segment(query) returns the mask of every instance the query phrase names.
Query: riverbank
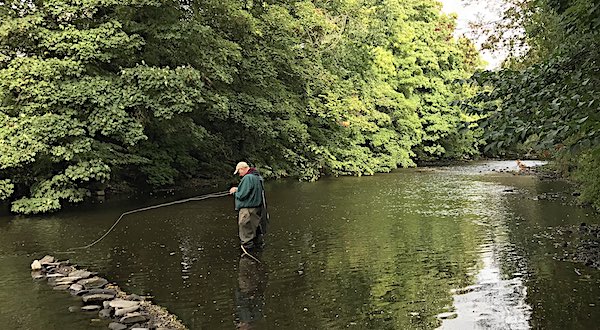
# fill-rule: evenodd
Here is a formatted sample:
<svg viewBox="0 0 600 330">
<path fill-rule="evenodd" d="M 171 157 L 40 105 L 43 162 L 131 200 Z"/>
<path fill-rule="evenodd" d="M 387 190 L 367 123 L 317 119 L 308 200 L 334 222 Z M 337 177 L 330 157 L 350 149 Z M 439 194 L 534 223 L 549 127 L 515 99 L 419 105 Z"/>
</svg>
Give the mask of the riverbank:
<svg viewBox="0 0 600 330">
<path fill-rule="evenodd" d="M 545 234 L 540 237 L 548 239 L 550 244 L 557 250 L 552 258 L 557 260 L 578 263 L 588 267 L 600 270 L 600 224 L 595 224 L 583 222 L 577 225 L 550 227 Z M 551 165 L 531 167 L 518 172 L 515 174 L 527 174 L 534 175 L 541 180 L 566 180 L 573 184 L 578 188 L 574 191 L 570 192 L 572 199 L 569 203 L 575 206 L 588 209 L 590 213 L 597 213 L 590 203 L 581 202 L 578 198 L 580 196 L 579 187 L 575 182 L 565 177 Z M 567 202 L 566 198 L 557 194 L 541 194 L 535 197 L 537 200 L 551 200 L 560 198 L 563 202 Z"/>
</svg>

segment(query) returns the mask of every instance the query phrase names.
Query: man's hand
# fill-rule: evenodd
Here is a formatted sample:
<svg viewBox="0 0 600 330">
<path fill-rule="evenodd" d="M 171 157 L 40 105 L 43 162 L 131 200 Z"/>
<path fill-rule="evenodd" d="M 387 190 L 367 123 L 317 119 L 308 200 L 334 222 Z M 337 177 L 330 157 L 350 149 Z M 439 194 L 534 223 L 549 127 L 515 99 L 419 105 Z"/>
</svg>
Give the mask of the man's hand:
<svg viewBox="0 0 600 330">
<path fill-rule="evenodd" d="M 231 189 L 230 187 L 229 193 L 232 194 L 236 192 L 238 188 L 236 187 L 232 187 Z"/>
</svg>

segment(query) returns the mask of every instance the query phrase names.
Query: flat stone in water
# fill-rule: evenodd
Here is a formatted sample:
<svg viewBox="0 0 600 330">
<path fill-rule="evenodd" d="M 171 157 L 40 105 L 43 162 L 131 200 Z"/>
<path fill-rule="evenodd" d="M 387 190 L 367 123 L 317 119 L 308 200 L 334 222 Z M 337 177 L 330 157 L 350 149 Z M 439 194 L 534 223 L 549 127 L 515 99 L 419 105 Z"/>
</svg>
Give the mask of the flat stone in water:
<svg viewBox="0 0 600 330">
<path fill-rule="evenodd" d="M 57 285 L 53 287 L 53 290 L 67 290 L 70 286 L 70 284 L 59 284 L 61 285 Z"/>
<path fill-rule="evenodd" d="M 59 273 L 64 275 L 67 276 L 76 269 L 72 266 L 68 265 L 63 265 L 61 264 L 56 268 L 54 270 L 55 273 Z"/>
<path fill-rule="evenodd" d="M 109 282 L 105 279 L 100 277 L 91 277 L 93 278 L 83 279 L 80 280 L 76 283 L 83 285 L 85 289 L 88 289 L 101 288 Z"/>
<path fill-rule="evenodd" d="M 133 306 L 124 308 L 117 308 L 115 311 L 115 316 L 123 316 L 129 313 L 131 313 L 136 311 L 140 308 L 141 307 L 138 305 Z"/>
<path fill-rule="evenodd" d="M 81 279 L 80 277 L 73 277 L 67 276 L 65 277 L 57 278 L 55 282 L 57 285 L 60 284 L 71 284 Z"/>
<path fill-rule="evenodd" d="M 54 273 L 52 274 L 48 274 L 47 277 L 50 278 L 61 278 L 66 276 L 63 274 L 58 273 Z"/>
<path fill-rule="evenodd" d="M 110 307 L 119 308 L 127 308 L 140 305 L 139 304 L 139 302 L 135 301 L 131 301 L 119 299 L 116 299 L 110 302 Z"/>
<path fill-rule="evenodd" d="M 67 275 L 70 277 L 79 277 L 82 279 L 84 279 L 90 277 L 92 274 L 93 273 L 85 270 L 76 270 L 71 272 Z"/>
<path fill-rule="evenodd" d="M 115 322 L 111 322 L 108 326 L 109 329 L 114 330 L 122 330 L 127 329 L 127 326 L 123 324 Z"/>
<path fill-rule="evenodd" d="M 81 307 L 81 310 L 84 311 L 97 311 L 101 309 L 102 309 L 102 307 L 98 305 L 87 305 L 89 306 L 85 306 Z"/>
<path fill-rule="evenodd" d="M 43 265 L 45 265 L 50 264 L 55 262 L 55 258 L 51 256 L 47 255 L 46 254 L 39 262 Z"/>
<path fill-rule="evenodd" d="M 97 302 L 109 300 L 114 298 L 115 296 L 116 295 L 100 293 L 98 294 L 87 294 L 82 296 L 82 299 L 84 303 L 93 302 Z"/>
<path fill-rule="evenodd" d="M 133 313 L 128 315 L 127 315 L 120 319 L 119 322 L 127 324 L 142 322 L 148 320 L 148 317 L 140 313 Z"/>
<path fill-rule="evenodd" d="M 81 310 L 81 307 L 77 306 L 71 306 L 69 307 L 68 308 L 69 312 L 76 312 Z"/>
<path fill-rule="evenodd" d="M 83 286 L 80 284 L 75 283 L 70 285 L 69 289 L 73 291 L 81 291 L 83 290 Z"/>
</svg>

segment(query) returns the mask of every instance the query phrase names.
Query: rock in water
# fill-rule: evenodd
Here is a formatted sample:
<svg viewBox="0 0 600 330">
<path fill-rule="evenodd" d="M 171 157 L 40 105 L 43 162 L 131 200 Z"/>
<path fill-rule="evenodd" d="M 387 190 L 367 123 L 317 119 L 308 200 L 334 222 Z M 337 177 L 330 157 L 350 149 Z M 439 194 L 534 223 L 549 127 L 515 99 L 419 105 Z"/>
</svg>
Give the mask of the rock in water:
<svg viewBox="0 0 600 330">
<path fill-rule="evenodd" d="M 62 285 L 57 285 L 53 287 L 53 290 L 66 290 L 71 286 L 68 284 L 64 284 Z"/>
<path fill-rule="evenodd" d="M 93 274 L 91 272 L 84 270 L 76 270 L 74 271 L 69 273 L 68 276 L 71 277 L 79 277 L 82 279 L 84 279 L 89 277 Z"/>
<path fill-rule="evenodd" d="M 72 277 L 64 276 L 66 277 L 56 278 L 58 279 L 54 282 L 58 285 L 61 284 L 74 284 L 72 283 L 81 279 L 80 277 Z"/>
<path fill-rule="evenodd" d="M 99 317 L 103 319 L 107 319 L 111 317 L 111 311 L 112 310 L 104 308 L 106 309 L 102 309 L 99 313 Z"/>
<path fill-rule="evenodd" d="M 51 264 L 55 262 L 55 258 L 51 256 L 47 255 L 40 260 L 40 262 L 42 265 L 46 265 Z"/>
<path fill-rule="evenodd" d="M 115 322 L 111 322 L 108 326 L 109 329 L 114 330 L 122 330 L 127 329 L 127 326 L 123 324 Z"/>
<path fill-rule="evenodd" d="M 93 302 L 99 302 L 112 299 L 114 298 L 114 295 L 106 294 L 87 294 L 82 296 L 82 299 L 84 303 Z"/>
<path fill-rule="evenodd" d="M 115 311 L 115 316 L 123 316 L 129 313 L 131 313 L 136 311 L 141 307 L 138 305 L 134 306 L 125 308 L 117 308 Z"/>
<path fill-rule="evenodd" d="M 93 278 L 83 279 L 78 281 L 77 283 L 83 285 L 85 289 L 90 289 L 101 288 L 109 282 L 105 279 L 100 277 L 91 277 Z"/>
<path fill-rule="evenodd" d="M 45 276 L 41 270 L 35 270 L 31 272 L 31 275 L 33 279 L 41 279 L 45 278 Z"/>
<path fill-rule="evenodd" d="M 34 260 L 31 265 L 31 269 L 35 271 L 36 270 L 41 270 L 42 268 L 42 266 L 39 260 Z"/>
<path fill-rule="evenodd" d="M 126 324 L 130 324 L 135 323 L 147 321 L 148 317 L 140 313 L 132 313 L 120 319 L 120 322 Z"/>
<path fill-rule="evenodd" d="M 75 291 L 81 291 L 83 290 L 83 286 L 80 284 L 75 284 L 77 283 L 73 284 L 69 287 L 70 290 Z"/>
<path fill-rule="evenodd" d="M 102 309 L 102 307 L 98 305 L 87 305 L 89 306 L 85 306 L 81 307 L 81 310 L 84 311 L 97 311 L 101 309 Z"/>
<path fill-rule="evenodd" d="M 139 304 L 139 302 L 133 301 L 124 300 L 120 299 L 115 299 L 109 303 L 110 307 L 117 308 L 127 308 L 140 305 Z"/>
</svg>

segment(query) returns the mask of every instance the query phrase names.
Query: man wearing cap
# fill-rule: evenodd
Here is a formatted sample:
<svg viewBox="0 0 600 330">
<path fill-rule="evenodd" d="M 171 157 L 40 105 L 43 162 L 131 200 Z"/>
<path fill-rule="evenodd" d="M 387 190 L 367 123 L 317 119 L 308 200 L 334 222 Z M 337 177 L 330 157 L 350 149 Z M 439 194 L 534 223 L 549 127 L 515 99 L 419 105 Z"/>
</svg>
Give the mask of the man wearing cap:
<svg viewBox="0 0 600 330">
<path fill-rule="evenodd" d="M 245 162 L 239 162 L 236 166 L 234 174 L 238 174 L 242 179 L 237 187 L 233 187 L 228 191 L 235 196 L 235 208 L 238 212 L 239 237 L 244 251 L 250 251 L 260 247 L 263 243 L 262 236 L 265 232 L 266 224 L 264 220 L 266 215 L 264 196 L 263 179 L 255 168 L 251 167 Z"/>
</svg>

